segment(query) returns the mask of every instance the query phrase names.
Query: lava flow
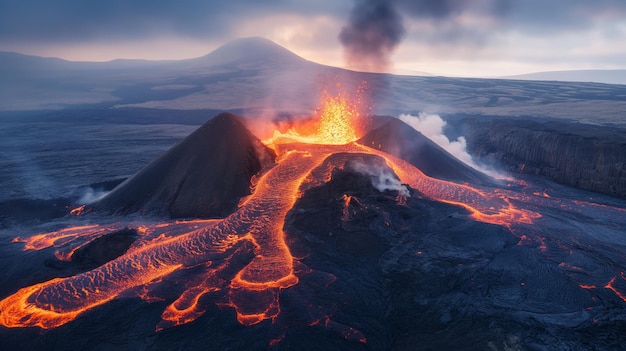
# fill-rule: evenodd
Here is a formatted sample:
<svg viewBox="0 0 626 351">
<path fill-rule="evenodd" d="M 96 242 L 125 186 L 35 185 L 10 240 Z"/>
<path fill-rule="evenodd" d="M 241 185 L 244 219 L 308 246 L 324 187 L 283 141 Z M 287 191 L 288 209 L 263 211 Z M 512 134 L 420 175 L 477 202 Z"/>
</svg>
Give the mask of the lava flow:
<svg viewBox="0 0 626 351">
<path fill-rule="evenodd" d="M 151 302 L 162 290 L 157 287 L 176 279 L 178 296 L 163 312 L 157 330 L 194 321 L 206 311 L 206 297 L 221 292 L 220 306 L 231 306 L 236 312 L 238 321 L 244 325 L 253 325 L 269 319 L 274 320 L 280 313 L 280 292 L 298 283 L 299 279 L 294 267 L 296 263 L 285 240 L 283 229 L 286 215 L 311 182 L 321 184 L 330 180 L 332 169 L 322 169 L 326 158 L 339 153 L 376 155 L 382 158 L 403 182 L 425 197 L 465 208 L 474 220 L 510 227 L 519 224 L 531 224 L 539 215 L 531 211 L 516 208 L 503 192 L 481 190 L 466 184 L 459 184 L 429 177 L 406 161 L 355 142 L 358 132 L 354 129 L 362 110 L 344 94 L 334 96 L 324 94 L 316 122 L 295 127 L 285 133 L 276 132 L 270 140 L 264 142 L 277 153 L 276 163 L 256 177 L 252 194 L 241 201 L 237 210 L 224 219 L 168 222 L 115 224 L 106 226 L 93 225 L 63 229 L 55 232 L 14 240 L 26 243 L 26 250 L 71 246 L 69 250 L 57 253 L 57 257 L 69 261 L 76 249 L 111 231 L 134 227 L 140 237 L 124 254 L 90 271 L 64 278 L 57 278 L 20 289 L 0 302 L 0 324 L 9 327 L 29 327 L 54 328 L 74 320 L 85 312 L 119 297 L 137 296 Z M 348 204 L 352 200 L 346 196 L 343 200 Z M 176 278 L 185 273 L 185 279 Z"/>
</svg>

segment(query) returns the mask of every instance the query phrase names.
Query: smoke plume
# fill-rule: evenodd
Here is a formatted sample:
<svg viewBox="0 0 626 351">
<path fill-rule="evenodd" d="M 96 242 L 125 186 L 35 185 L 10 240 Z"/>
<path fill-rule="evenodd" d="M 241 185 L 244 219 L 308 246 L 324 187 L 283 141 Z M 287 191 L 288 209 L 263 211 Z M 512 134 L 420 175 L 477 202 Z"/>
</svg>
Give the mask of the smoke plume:
<svg viewBox="0 0 626 351">
<path fill-rule="evenodd" d="M 348 66 L 355 69 L 380 72 L 388 69 L 390 61 L 389 56 L 400 42 L 405 32 L 401 17 L 394 5 L 394 1 L 382 0 L 357 0 L 351 13 L 348 24 L 342 28 L 339 38 L 343 46 Z"/>
<path fill-rule="evenodd" d="M 461 136 L 452 142 L 444 135 L 443 130 L 447 123 L 438 115 L 434 114 L 429 114 L 421 112 L 417 117 L 409 114 L 400 114 L 399 119 L 406 123 L 434 142 L 439 146 L 467 165 L 475 169 L 493 177 L 499 178 L 502 176 L 494 171 L 476 163 L 466 149 L 467 144 L 465 137 Z"/>
</svg>

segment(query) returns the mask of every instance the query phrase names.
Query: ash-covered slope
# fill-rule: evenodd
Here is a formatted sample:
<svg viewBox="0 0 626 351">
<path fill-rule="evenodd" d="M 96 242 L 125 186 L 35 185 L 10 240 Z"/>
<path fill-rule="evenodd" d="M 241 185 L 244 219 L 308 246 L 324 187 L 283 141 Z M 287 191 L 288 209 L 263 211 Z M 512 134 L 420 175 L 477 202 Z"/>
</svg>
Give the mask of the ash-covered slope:
<svg viewBox="0 0 626 351">
<path fill-rule="evenodd" d="M 266 165 L 273 162 L 274 156 L 243 124 L 237 116 L 229 113 L 222 113 L 212 119 L 157 159 L 120 185 L 100 201 L 91 206 L 94 210 L 121 214 L 137 212 L 164 215 L 168 215 L 174 218 L 194 217 L 199 218 L 223 217 L 232 211 L 237 205 L 240 198 L 250 194 L 250 179 Z"/>
<path fill-rule="evenodd" d="M 466 165 L 407 124 L 396 118 L 388 118 L 386 122 L 371 130 L 357 142 L 362 144 L 385 152 L 398 157 L 414 165 L 425 174 L 431 177 L 460 182 L 483 183 L 492 183 L 493 179 Z"/>
</svg>

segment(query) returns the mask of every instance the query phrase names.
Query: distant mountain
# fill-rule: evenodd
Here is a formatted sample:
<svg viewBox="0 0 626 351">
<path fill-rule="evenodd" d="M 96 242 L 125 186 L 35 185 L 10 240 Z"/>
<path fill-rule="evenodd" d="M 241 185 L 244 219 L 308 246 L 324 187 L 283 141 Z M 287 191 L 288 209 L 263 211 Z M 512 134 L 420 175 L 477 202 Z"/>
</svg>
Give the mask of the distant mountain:
<svg viewBox="0 0 626 351">
<path fill-rule="evenodd" d="M 580 70 L 558 71 L 548 71 L 502 77 L 500 78 L 507 79 L 533 80 L 546 81 L 556 81 L 579 82 L 589 82 L 613 84 L 626 84 L 626 69 L 622 70 Z"/>
<path fill-rule="evenodd" d="M 203 57 L 173 61 L 117 60 L 106 62 L 74 62 L 53 58 L 47 58 L 0 52 L 0 111 L 94 108 L 107 109 L 133 108 L 179 110 L 202 110 L 239 112 L 247 115 L 306 114 L 314 110 L 319 103 L 320 91 L 339 82 L 347 92 L 354 91 L 361 82 L 366 81 L 374 114 L 389 115 L 424 112 L 452 115 L 459 114 L 517 117 L 557 118 L 600 124 L 626 125 L 623 114 L 626 109 L 626 85 L 554 81 L 546 81 L 547 76 L 535 77 L 544 81 L 523 81 L 524 77 L 512 79 L 486 79 L 364 73 L 326 66 L 309 61 L 267 39 L 256 37 L 233 40 Z M 607 78 L 619 79 L 620 71 L 602 71 Z M 577 78 L 569 73 L 570 80 L 593 80 Z"/>
<path fill-rule="evenodd" d="M 251 63 L 296 64 L 301 64 L 307 62 L 306 60 L 283 47 L 265 38 L 257 37 L 237 39 L 227 43 L 210 53 L 202 57 L 185 61 L 203 62 L 212 65 L 221 65 L 241 63 Z"/>
<path fill-rule="evenodd" d="M 196 109 L 237 110 L 271 106 L 273 109 L 311 111 L 318 78 L 324 70 L 338 70 L 310 62 L 265 38 L 254 37 L 233 40 L 202 57 L 175 61 L 119 60 L 104 62 L 76 62 L 53 58 L 47 58 L 0 51 L 0 111 L 64 109 L 71 106 L 126 107 L 161 108 L 183 110 Z"/>
</svg>

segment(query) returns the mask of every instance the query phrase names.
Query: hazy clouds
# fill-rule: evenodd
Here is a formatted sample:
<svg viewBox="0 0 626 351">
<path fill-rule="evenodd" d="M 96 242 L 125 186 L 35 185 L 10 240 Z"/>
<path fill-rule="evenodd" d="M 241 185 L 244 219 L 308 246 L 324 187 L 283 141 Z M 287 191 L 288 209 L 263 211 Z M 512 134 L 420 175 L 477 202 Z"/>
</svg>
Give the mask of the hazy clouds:
<svg viewBox="0 0 626 351">
<path fill-rule="evenodd" d="M 166 34 L 197 38 L 208 37 L 221 37 L 230 33 L 244 22 L 252 18 L 278 13 L 300 13 L 310 15 L 332 9 L 332 2 L 303 3 L 299 4 L 286 0 L 241 0 L 237 1 L 195 0 L 176 1 L 172 0 L 118 0 L 96 1 L 72 0 L 1 0 L 0 23 L 0 38 L 3 42 L 19 40 L 37 42 L 41 41 L 70 42 L 107 38 L 128 39 L 141 39 Z"/>
<path fill-rule="evenodd" d="M 215 0 L 131 0 L 86 1 L 82 0 L 0 0 L 0 39 L 4 42 L 14 40 L 36 41 L 49 40 L 62 42 L 92 39 L 102 37 L 141 38 L 166 32 L 186 36 L 221 36 L 235 31 L 243 22 L 267 15 L 297 15 L 306 16 L 325 15 L 345 24 L 351 22 L 363 26 L 365 20 L 396 17 L 399 10 L 404 20 L 410 23 L 418 21 L 447 22 L 463 27 L 462 15 L 481 17 L 484 26 L 536 31 L 568 30 L 586 28 L 598 25 L 598 21 L 615 20 L 622 24 L 626 9 L 626 2 L 621 0 L 474 0 L 356 0 L 352 1 L 254 0 L 221 1 Z M 368 9 L 367 11 L 353 11 L 350 18 L 348 11 L 353 8 Z M 440 37 L 441 40 L 455 40 L 450 37 Z"/>
<path fill-rule="evenodd" d="M 188 46 L 190 55 L 198 53 L 191 46 L 206 43 L 216 44 L 241 36 L 265 36 L 311 59 L 332 64 L 340 64 L 342 60 L 342 43 L 353 49 L 347 51 L 348 59 L 365 50 L 379 50 L 386 61 L 392 60 L 398 65 L 414 65 L 417 70 L 432 71 L 431 66 L 437 63 L 451 68 L 454 62 L 482 63 L 495 69 L 499 64 L 509 67 L 517 65 L 520 69 L 530 64 L 596 66 L 600 68 L 624 67 L 626 32 L 626 1 L 620 0 L 394 0 L 312 1 L 296 0 L 238 1 L 194 0 L 181 1 L 165 0 L 114 0 L 102 1 L 66 0 L 0 0 L 0 50 L 36 53 L 46 48 L 46 53 L 62 56 L 64 47 L 88 47 L 90 51 L 97 50 L 99 43 L 107 44 L 107 49 L 117 45 L 119 50 L 158 44 L 162 37 Z M 389 35 L 378 41 L 365 40 L 374 26 Z M 160 51 L 146 49 L 147 56 L 158 55 Z"/>
</svg>

